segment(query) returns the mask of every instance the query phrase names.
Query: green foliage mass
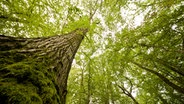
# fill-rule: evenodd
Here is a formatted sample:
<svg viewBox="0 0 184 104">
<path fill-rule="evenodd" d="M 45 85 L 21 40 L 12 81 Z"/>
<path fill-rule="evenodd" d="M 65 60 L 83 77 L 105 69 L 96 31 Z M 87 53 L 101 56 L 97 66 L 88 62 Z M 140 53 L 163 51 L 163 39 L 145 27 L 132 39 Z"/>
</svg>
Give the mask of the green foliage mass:
<svg viewBox="0 0 184 104">
<path fill-rule="evenodd" d="M 69 85 L 70 92 L 69 97 L 68 104 L 73 103 L 79 103 L 83 104 L 89 101 L 100 104 L 103 103 L 115 103 L 131 104 L 136 102 L 126 93 L 130 92 L 134 97 L 138 103 L 143 104 L 182 104 L 184 101 L 183 97 L 184 95 L 171 85 L 169 84 L 156 74 L 152 73 L 154 71 L 158 73 L 168 80 L 182 89 L 184 89 L 184 77 L 182 73 L 184 68 L 183 59 L 183 44 L 184 40 L 183 29 L 183 4 L 180 0 L 176 1 L 173 0 L 169 1 L 162 0 L 158 1 L 154 0 L 152 1 L 148 1 L 129 3 L 121 7 L 124 9 L 128 9 L 130 12 L 132 5 L 137 6 L 134 14 L 126 15 L 124 13 L 120 19 L 115 13 L 119 13 L 118 9 L 114 7 L 116 10 L 112 12 L 108 4 L 103 4 L 103 6 L 108 5 L 108 12 L 103 12 L 102 14 L 105 22 L 107 22 L 105 27 L 103 27 L 103 21 L 101 21 L 101 27 L 96 27 L 96 34 L 93 38 L 95 41 L 85 40 L 79 50 L 76 59 L 80 60 L 75 63 L 81 67 L 74 67 L 70 74 Z M 141 25 L 135 26 L 134 19 L 141 14 L 144 15 Z M 125 25 L 122 28 L 117 26 L 117 21 Z M 126 89 L 121 90 L 118 86 L 119 85 Z M 152 72 L 144 69 L 154 70 Z M 114 14 L 109 17 L 108 14 Z M 90 47 L 92 43 L 94 47 Z M 135 63 L 139 63 L 138 67 Z M 131 7 L 128 7 L 130 3 Z M 117 6 L 119 5 L 117 1 Z"/>
</svg>

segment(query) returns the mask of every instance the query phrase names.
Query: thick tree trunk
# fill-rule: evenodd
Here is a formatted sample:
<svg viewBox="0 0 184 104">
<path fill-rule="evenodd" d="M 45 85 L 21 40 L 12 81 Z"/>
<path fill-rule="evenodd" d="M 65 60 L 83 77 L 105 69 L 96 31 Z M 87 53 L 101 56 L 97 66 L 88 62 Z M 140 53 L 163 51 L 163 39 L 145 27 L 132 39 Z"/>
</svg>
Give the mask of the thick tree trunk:
<svg viewBox="0 0 184 104">
<path fill-rule="evenodd" d="M 46 38 L 24 39 L 26 38 L 16 38 L 4 36 L 0 35 L 0 104 L 28 104 L 32 103 L 45 104 L 65 104 L 66 97 L 67 91 L 67 81 L 69 72 L 71 67 L 72 61 L 83 38 L 87 31 L 87 29 L 78 29 L 68 34 Z"/>
</svg>

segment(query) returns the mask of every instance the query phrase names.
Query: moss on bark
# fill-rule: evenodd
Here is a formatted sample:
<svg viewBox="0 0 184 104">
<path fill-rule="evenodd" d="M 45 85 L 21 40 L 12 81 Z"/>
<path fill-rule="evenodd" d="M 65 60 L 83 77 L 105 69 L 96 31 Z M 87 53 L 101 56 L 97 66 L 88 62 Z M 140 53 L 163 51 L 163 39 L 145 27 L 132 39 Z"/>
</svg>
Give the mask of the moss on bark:
<svg viewBox="0 0 184 104">
<path fill-rule="evenodd" d="M 0 65 L 5 67 L 0 67 L 0 104 L 49 104 L 59 104 L 61 103 L 58 91 L 57 92 L 58 87 L 56 81 L 56 76 L 54 73 L 50 73 L 47 69 L 47 64 L 45 63 L 40 63 L 34 60 L 26 60 L 24 59 L 28 59 L 24 56 L 16 54 L 15 57 L 4 58 L 2 63 Z M 20 60 L 24 60 L 25 61 L 20 61 Z"/>
</svg>

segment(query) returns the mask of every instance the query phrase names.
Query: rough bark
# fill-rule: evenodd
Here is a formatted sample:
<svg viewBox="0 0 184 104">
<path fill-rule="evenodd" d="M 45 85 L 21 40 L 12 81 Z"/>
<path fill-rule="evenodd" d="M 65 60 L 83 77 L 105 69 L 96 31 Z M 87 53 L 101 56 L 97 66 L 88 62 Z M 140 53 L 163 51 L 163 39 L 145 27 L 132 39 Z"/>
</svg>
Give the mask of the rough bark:
<svg viewBox="0 0 184 104">
<path fill-rule="evenodd" d="M 73 59 L 82 40 L 88 29 L 78 29 L 68 34 L 45 38 L 37 38 L 31 39 L 7 37 L 7 36 L 0 35 L 0 104 L 30 104 L 34 103 L 43 104 L 65 104 L 66 97 L 67 91 L 67 82 L 68 76 L 71 66 Z"/>
</svg>

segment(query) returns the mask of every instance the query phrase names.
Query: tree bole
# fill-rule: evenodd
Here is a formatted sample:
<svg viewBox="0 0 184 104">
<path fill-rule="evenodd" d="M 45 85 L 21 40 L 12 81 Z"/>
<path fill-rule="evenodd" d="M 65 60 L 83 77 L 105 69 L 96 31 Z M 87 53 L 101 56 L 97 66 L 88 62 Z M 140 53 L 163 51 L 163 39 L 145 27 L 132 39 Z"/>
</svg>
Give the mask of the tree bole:
<svg viewBox="0 0 184 104">
<path fill-rule="evenodd" d="M 28 104 L 32 103 L 39 104 L 65 104 L 67 91 L 67 81 L 71 66 L 73 60 L 76 52 L 88 29 L 77 29 L 69 33 L 64 35 L 60 35 L 46 38 L 17 38 L 0 35 L 0 104 L 12 104 L 10 103 L 19 104 Z"/>
</svg>

